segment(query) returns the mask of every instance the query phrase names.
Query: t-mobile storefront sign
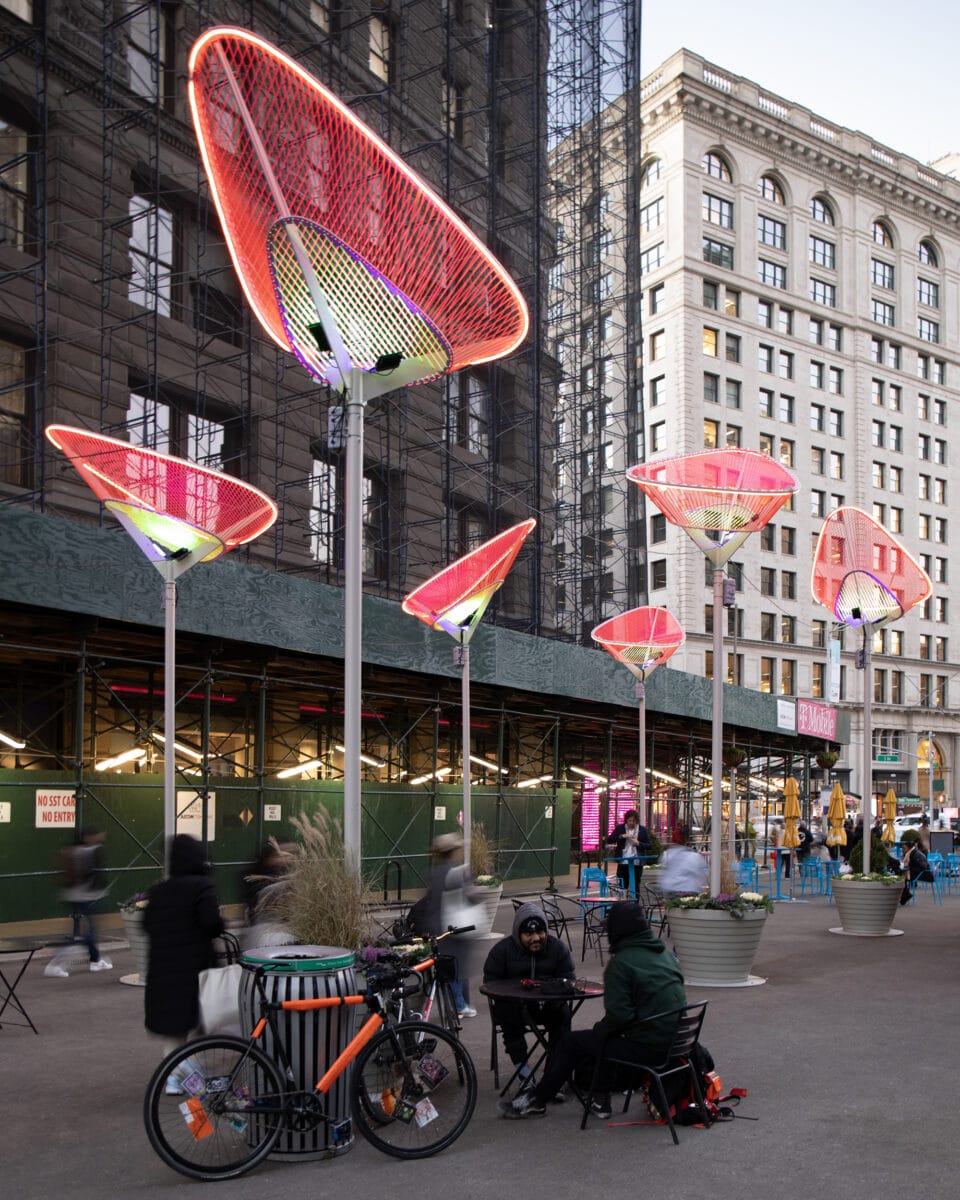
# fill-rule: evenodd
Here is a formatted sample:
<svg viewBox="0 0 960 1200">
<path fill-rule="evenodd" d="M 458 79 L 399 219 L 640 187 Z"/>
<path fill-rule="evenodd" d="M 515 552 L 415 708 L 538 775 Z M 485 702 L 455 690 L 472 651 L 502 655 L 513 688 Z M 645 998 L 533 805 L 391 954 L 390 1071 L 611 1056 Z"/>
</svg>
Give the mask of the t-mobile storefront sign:
<svg viewBox="0 0 960 1200">
<path fill-rule="evenodd" d="M 798 734 L 816 737 L 832 741 L 836 739 L 837 711 L 831 706 L 808 700 L 798 699 L 796 703 L 796 728 Z"/>
</svg>

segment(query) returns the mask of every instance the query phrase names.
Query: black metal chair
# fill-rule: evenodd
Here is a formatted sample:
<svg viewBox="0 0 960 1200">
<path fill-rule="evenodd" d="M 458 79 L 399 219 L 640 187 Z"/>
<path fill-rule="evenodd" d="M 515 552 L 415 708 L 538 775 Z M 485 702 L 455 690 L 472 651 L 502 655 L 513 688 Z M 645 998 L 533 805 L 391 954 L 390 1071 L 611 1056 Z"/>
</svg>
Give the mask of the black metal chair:
<svg viewBox="0 0 960 1200">
<path fill-rule="evenodd" d="M 708 1001 L 702 1002 L 651 1016 L 648 1021 L 660 1021 L 671 1016 L 677 1016 L 677 1026 L 669 1046 L 661 1061 L 656 1063 L 639 1063 L 635 1060 L 620 1057 L 605 1046 L 598 1057 L 590 1087 L 590 1095 L 596 1091 L 601 1071 L 612 1064 L 624 1068 L 628 1078 L 635 1082 L 629 1084 L 623 1111 L 627 1109 L 634 1090 L 647 1078 L 656 1090 L 656 1107 L 663 1114 L 675 1144 L 680 1144 L 663 1081 L 671 1076 L 682 1073 L 688 1074 L 692 1082 L 694 1094 L 701 1111 L 705 1111 L 705 1101 L 697 1074 L 690 1057 L 698 1043 Z M 589 1111 L 585 1103 L 580 1129 L 585 1128 Z"/>
<path fill-rule="evenodd" d="M 543 892 L 540 896 L 540 905 L 546 917 L 549 929 L 555 936 L 567 940 L 568 948 L 573 949 L 567 925 L 566 917 L 555 894 Z"/>
<path fill-rule="evenodd" d="M 583 939 L 581 953 L 581 961 L 583 961 L 588 948 L 596 950 L 599 956 L 601 966 L 603 965 L 604 951 L 604 943 L 606 936 L 606 919 L 609 909 L 613 902 L 612 898 L 609 905 L 599 904 L 584 908 L 582 917 L 583 925 Z"/>
</svg>

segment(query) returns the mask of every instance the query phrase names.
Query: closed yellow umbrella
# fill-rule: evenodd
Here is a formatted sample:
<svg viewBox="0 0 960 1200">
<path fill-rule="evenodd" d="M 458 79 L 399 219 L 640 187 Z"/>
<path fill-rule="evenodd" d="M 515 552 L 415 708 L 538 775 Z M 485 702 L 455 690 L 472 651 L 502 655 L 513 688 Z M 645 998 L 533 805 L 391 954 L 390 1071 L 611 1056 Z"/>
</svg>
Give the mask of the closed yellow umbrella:
<svg viewBox="0 0 960 1200">
<path fill-rule="evenodd" d="M 883 810 L 884 824 L 880 839 L 885 843 L 892 844 L 897 840 L 893 823 L 896 815 L 896 794 L 891 787 L 886 794 L 883 801 Z"/>
<path fill-rule="evenodd" d="M 792 849 L 800 846 L 800 839 L 797 828 L 797 823 L 801 814 L 799 799 L 799 785 L 794 777 L 790 777 L 785 780 L 784 791 L 784 811 L 785 825 L 782 846 L 786 849 Z"/>
<path fill-rule="evenodd" d="M 839 782 L 836 782 L 831 793 L 828 815 L 829 827 L 825 843 L 829 846 L 846 845 L 847 841 L 846 833 L 843 827 L 846 814 L 845 795 L 842 787 Z"/>
</svg>

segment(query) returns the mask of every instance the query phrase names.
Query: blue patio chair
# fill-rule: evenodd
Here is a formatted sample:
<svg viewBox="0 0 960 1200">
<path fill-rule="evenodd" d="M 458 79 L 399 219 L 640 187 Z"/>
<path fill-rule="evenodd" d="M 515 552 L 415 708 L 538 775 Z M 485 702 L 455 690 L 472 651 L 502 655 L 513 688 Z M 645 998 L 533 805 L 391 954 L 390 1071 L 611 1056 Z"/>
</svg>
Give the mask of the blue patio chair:
<svg viewBox="0 0 960 1200">
<path fill-rule="evenodd" d="M 812 895 L 822 895 L 824 890 L 824 877 L 822 873 L 820 859 L 809 857 L 799 860 L 798 869 L 798 875 L 800 883 L 800 893 L 802 897 L 809 888 Z"/>
</svg>

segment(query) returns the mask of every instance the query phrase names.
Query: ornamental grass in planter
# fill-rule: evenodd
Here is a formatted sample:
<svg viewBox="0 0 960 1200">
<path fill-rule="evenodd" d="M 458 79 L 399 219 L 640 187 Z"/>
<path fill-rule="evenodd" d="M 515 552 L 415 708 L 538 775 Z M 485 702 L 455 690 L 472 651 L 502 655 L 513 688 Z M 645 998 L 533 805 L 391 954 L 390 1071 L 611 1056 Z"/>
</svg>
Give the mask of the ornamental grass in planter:
<svg viewBox="0 0 960 1200">
<path fill-rule="evenodd" d="M 841 926 L 831 928 L 830 932 L 852 936 L 899 936 L 904 931 L 891 928 L 897 909 L 903 886 L 902 877 L 889 871 L 891 860 L 887 849 L 880 839 L 870 835 L 870 871 L 863 874 L 863 839 L 852 848 L 849 860 L 852 873 L 831 877 L 831 891 L 840 916 Z"/>
</svg>

